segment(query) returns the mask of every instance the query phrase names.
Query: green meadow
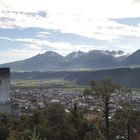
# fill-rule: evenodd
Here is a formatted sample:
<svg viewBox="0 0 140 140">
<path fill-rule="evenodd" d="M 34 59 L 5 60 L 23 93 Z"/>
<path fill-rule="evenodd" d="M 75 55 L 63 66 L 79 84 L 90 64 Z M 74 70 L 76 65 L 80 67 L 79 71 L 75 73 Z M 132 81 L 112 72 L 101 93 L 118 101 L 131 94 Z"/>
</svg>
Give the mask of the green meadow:
<svg viewBox="0 0 140 140">
<path fill-rule="evenodd" d="M 83 92 L 84 89 L 88 87 L 84 86 L 77 85 L 75 81 L 71 81 L 62 79 L 52 79 L 50 80 L 15 80 L 11 82 L 11 86 L 13 87 L 26 88 L 26 87 L 29 88 L 39 87 L 42 88 L 40 87 L 45 88 L 61 88 L 65 91 L 70 92 Z"/>
</svg>

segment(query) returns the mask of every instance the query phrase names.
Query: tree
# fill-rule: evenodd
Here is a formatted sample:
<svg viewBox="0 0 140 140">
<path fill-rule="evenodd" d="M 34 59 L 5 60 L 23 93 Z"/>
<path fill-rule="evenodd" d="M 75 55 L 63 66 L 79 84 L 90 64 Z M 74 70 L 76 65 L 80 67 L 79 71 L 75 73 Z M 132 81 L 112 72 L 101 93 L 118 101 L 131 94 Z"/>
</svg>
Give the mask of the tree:
<svg viewBox="0 0 140 140">
<path fill-rule="evenodd" d="M 73 108 L 71 110 L 69 114 L 69 123 L 72 124 L 72 125 L 74 128 L 76 132 L 75 138 L 72 140 L 85 140 L 85 139 L 87 140 L 87 138 L 89 135 L 90 134 L 94 133 L 93 132 L 93 127 L 92 123 L 87 120 L 84 116 L 82 110 L 79 109 L 81 108 L 78 108 L 76 103 L 75 103 Z M 92 134 L 90 137 L 91 139 Z"/>
<path fill-rule="evenodd" d="M 31 120 L 31 126 L 34 127 L 38 124 L 41 123 L 42 119 L 42 114 L 40 113 L 43 113 L 39 110 L 35 110 L 33 113 Z"/>
<path fill-rule="evenodd" d="M 36 134 L 36 130 L 35 127 L 32 135 L 30 138 L 30 140 L 42 140 L 40 139 L 38 134 Z"/>
<path fill-rule="evenodd" d="M 124 137 L 124 138 L 129 140 L 130 139 L 134 139 L 132 138 L 135 133 L 140 129 L 140 111 L 138 110 L 137 110 L 130 105 L 127 106 L 129 107 L 125 107 L 116 111 L 112 119 L 111 125 L 113 126 L 111 127 L 115 127 L 114 133 L 115 131 L 115 136 L 118 135 L 120 137 Z"/>
<path fill-rule="evenodd" d="M 15 139 L 13 134 L 10 130 L 8 140 L 15 140 Z"/>
<path fill-rule="evenodd" d="M 7 139 L 9 136 L 9 129 L 8 129 L 10 122 L 9 115 L 5 113 L 1 113 L 0 116 L 0 139 L 3 140 L 7 140 Z"/>
<path fill-rule="evenodd" d="M 75 131 L 72 125 L 68 123 L 68 118 L 63 106 L 61 104 L 57 103 L 54 103 L 49 106 L 48 107 L 46 110 L 47 127 L 47 131 L 46 129 L 47 135 L 47 140 L 68 140 L 73 139 L 75 135 Z"/>
<path fill-rule="evenodd" d="M 85 90 L 84 93 L 86 95 L 90 95 L 96 97 L 98 101 L 98 105 L 100 105 L 102 111 L 104 116 L 105 122 L 105 139 L 108 140 L 110 139 L 110 134 L 109 136 L 110 128 L 109 119 L 110 111 L 111 97 L 117 94 L 119 94 L 123 92 L 124 93 L 128 92 L 128 90 L 124 90 L 126 89 L 119 86 L 120 85 L 115 84 L 109 79 L 103 79 L 105 80 L 97 81 L 93 81 L 91 82 L 91 86 L 90 88 Z"/>
</svg>

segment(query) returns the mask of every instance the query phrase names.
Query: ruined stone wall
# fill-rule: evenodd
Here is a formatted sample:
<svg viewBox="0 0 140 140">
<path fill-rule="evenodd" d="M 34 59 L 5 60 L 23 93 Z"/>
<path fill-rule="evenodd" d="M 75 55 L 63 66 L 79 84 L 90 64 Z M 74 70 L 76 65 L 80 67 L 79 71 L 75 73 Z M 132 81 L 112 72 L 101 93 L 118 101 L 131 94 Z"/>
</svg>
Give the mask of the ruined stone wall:
<svg viewBox="0 0 140 140">
<path fill-rule="evenodd" d="M 10 103 L 11 99 L 10 90 L 10 69 L 8 68 L 0 68 L 0 104 L 3 104 Z"/>
<path fill-rule="evenodd" d="M 11 102 L 10 87 L 10 69 L 8 68 L 0 68 L 0 113 L 9 113 L 10 115 L 11 111 Z"/>
</svg>

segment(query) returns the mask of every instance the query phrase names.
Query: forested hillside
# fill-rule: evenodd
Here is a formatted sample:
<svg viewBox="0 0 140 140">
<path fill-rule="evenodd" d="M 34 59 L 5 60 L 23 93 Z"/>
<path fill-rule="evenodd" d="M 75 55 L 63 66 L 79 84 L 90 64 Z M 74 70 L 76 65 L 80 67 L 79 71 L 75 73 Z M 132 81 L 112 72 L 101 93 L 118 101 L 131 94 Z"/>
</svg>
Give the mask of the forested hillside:
<svg viewBox="0 0 140 140">
<path fill-rule="evenodd" d="M 16 72 L 11 75 L 12 80 L 27 80 L 44 79 L 63 79 L 75 81 L 77 84 L 82 85 L 89 85 L 91 80 L 100 80 L 105 78 L 109 78 L 113 80 L 115 82 L 122 85 L 129 87 L 136 88 L 140 88 L 140 68 L 119 68 L 115 69 L 108 69 L 96 71 L 67 71 L 49 72 L 26 72 L 18 73 Z"/>
</svg>

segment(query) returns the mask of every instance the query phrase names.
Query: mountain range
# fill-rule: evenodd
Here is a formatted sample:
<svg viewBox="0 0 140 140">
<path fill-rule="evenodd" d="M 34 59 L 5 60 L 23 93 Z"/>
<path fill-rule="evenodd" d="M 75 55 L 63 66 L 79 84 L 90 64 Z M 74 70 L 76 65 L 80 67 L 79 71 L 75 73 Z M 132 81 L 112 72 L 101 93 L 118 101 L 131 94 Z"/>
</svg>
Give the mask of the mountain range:
<svg viewBox="0 0 140 140">
<path fill-rule="evenodd" d="M 39 54 L 35 56 L 25 60 L 19 61 L 3 64 L 0 65 L 0 67 L 10 67 L 12 71 L 22 72 L 27 71 L 55 71 L 74 70 L 91 69 L 93 70 L 110 68 L 127 67 L 140 67 L 140 50 L 138 50 L 132 54 L 130 55 L 125 55 L 123 51 L 119 51 L 97 50 L 92 50 L 94 51 L 84 52 L 79 51 L 77 52 L 73 52 L 64 57 L 64 56 L 52 51 L 48 51 L 43 54 Z"/>
</svg>

